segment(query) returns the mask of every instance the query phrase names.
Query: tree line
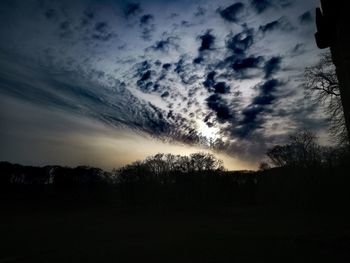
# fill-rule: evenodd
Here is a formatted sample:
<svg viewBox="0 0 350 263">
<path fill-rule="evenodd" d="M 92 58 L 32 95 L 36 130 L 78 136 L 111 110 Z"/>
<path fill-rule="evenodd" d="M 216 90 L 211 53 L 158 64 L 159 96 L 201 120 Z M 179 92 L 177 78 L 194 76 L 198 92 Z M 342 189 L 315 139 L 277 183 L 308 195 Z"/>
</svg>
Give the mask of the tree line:
<svg viewBox="0 0 350 263">
<path fill-rule="evenodd" d="M 75 168 L 56 166 L 35 167 L 12 164 L 4 162 L 0 163 L 0 187 L 3 193 L 17 193 L 31 196 L 40 193 L 50 194 L 59 198 L 63 197 L 76 198 L 87 198 L 97 195 L 104 199 L 109 199 L 124 204 L 183 204 L 198 203 L 205 204 L 213 202 L 236 203 L 252 203 L 253 189 L 258 184 L 258 175 L 253 171 L 241 171 L 229 172 L 224 169 L 223 162 L 210 153 L 197 152 L 187 156 L 160 153 L 149 157 L 142 161 L 137 161 L 114 170 L 110 173 L 97 168 L 86 166 L 80 166 Z"/>
<path fill-rule="evenodd" d="M 331 148 L 318 145 L 314 133 L 307 131 L 303 131 L 290 136 L 290 141 L 284 145 L 277 145 L 268 149 L 265 164 L 261 166 L 259 171 L 228 171 L 224 169 L 222 162 L 213 155 L 208 153 L 196 153 L 186 156 L 167 154 L 158 154 L 148 157 L 142 161 L 137 161 L 109 172 L 97 168 L 86 166 L 79 166 L 74 168 L 57 166 L 34 167 L 17 165 L 4 162 L 0 163 L 0 199 L 30 199 L 34 197 L 38 200 L 77 200 L 90 201 L 99 200 L 116 203 L 122 205 L 134 205 L 170 207 L 177 206 L 248 205 L 265 205 L 269 204 L 292 205 L 318 204 L 331 206 L 350 199 L 348 188 L 350 181 L 347 175 L 348 166 L 347 162 L 349 154 L 346 147 L 342 148 Z"/>
<path fill-rule="evenodd" d="M 349 149 L 347 145 L 328 146 L 324 146 L 317 143 L 317 137 L 315 133 L 307 130 L 299 131 L 289 136 L 289 139 L 287 143 L 282 145 L 276 145 L 269 148 L 266 153 L 267 160 L 260 163 L 260 170 L 265 170 L 271 167 L 282 167 L 291 168 L 295 167 L 304 168 L 328 168 L 345 166 L 349 158 Z"/>
</svg>

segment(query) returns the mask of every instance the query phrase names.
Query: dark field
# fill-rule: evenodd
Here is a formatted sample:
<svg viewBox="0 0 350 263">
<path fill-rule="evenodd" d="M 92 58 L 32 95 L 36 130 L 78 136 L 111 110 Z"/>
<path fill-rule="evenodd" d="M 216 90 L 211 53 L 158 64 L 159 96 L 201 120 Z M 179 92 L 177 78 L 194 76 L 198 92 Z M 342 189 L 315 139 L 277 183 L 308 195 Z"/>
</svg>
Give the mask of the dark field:
<svg viewBox="0 0 350 263">
<path fill-rule="evenodd" d="M 211 208 L 182 211 L 167 211 L 163 209 L 118 208 L 112 205 L 96 205 L 87 207 L 71 205 L 55 206 L 6 204 L 2 206 L 0 224 L 0 262 L 198 262 L 350 262 L 350 230 L 349 217 L 334 211 L 330 212 L 284 211 L 278 208 L 241 207 Z"/>
</svg>

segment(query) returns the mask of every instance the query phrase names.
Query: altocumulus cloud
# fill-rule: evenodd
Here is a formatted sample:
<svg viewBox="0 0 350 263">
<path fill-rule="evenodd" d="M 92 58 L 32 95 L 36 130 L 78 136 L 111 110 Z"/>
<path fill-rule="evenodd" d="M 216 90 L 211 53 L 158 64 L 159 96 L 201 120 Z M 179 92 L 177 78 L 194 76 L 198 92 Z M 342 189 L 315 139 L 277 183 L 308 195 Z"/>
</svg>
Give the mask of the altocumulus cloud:
<svg viewBox="0 0 350 263">
<path fill-rule="evenodd" d="M 324 122 L 318 122 L 322 117 L 314 115 L 318 108 L 304 103 L 303 114 L 295 110 L 295 102 L 301 103 L 301 83 L 304 64 L 299 61 L 308 61 L 311 65 L 317 58 L 313 38 L 313 17 L 310 11 L 318 4 L 317 0 L 307 1 L 267 0 L 223 1 L 189 1 L 163 2 L 154 0 L 148 1 L 75 1 L 34 1 L 1 1 L 0 6 L 0 34 L 2 41 L 0 45 L 0 96 L 7 96 L 37 105 L 44 110 L 54 108 L 67 114 L 74 113 L 100 122 L 111 127 L 121 127 L 144 133 L 163 140 L 209 147 L 208 140 L 215 150 L 245 159 L 258 160 L 265 149 L 276 141 L 275 131 L 276 123 L 295 128 L 307 126 L 320 132 L 325 129 Z M 281 128 L 277 140 L 287 136 L 287 130 Z M 209 130 L 204 132 L 201 122 Z M 259 138 L 259 144 L 250 138 Z M 213 131 L 209 139 L 208 131 Z M 16 111 L 8 107 L 7 111 Z"/>
</svg>

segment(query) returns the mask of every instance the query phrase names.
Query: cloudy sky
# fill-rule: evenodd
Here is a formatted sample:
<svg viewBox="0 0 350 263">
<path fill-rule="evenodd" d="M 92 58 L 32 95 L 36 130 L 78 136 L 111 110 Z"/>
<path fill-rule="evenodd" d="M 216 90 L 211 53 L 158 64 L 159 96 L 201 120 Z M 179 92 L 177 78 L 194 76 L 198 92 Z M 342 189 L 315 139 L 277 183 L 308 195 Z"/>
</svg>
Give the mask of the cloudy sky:
<svg viewBox="0 0 350 263">
<path fill-rule="evenodd" d="M 63 164 L 72 165 L 87 164 L 109 169 L 158 152 L 185 154 L 201 150 L 212 151 L 222 158 L 229 169 L 255 168 L 268 146 L 285 142 L 288 134 L 299 129 L 310 129 L 317 132 L 322 140 L 326 141 L 327 122 L 318 106 L 305 97 L 302 86 L 304 69 L 317 61 L 319 53 L 314 42 L 314 9 L 318 4 L 318 0 L 249 0 L 233 1 L 185 0 L 173 1 L 151 0 L 138 1 L 112 0 L 85 0 L 67 1 L 31 0 L 25 1 L 1 0 L 0 8 L 0 160 L 29 164 Z"/>
</svg>

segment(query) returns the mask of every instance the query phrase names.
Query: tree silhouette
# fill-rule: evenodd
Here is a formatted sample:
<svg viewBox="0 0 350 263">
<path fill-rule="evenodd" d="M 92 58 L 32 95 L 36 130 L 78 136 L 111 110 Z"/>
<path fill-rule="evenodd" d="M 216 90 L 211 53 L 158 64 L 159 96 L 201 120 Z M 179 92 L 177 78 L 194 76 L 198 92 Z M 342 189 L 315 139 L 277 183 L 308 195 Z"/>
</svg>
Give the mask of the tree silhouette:
<svg viewBox="0 0 350 263">
<path fill-rule="evenodd" d="M 330 120 L 330 133 L 337 143 L 344 144 L 348 142 L 347 131 L 345 123 L 343 108 L 341 99 L 340 88 L 336 73 L 336 69 L 333 63 L 331 54 L 330 52 L 326 52 L 321 55 L 319 62 L 313 66 L 306 68 L 305 73 L 305 87 L 307 94 L 312 96 L 316 102 L 324 105 L 325 112 Z"/>
<path fill-rule="evenodd" d="M 278 167 L 312 167 L 318 165 L 322 161 L 321 152 L 321 148 L 316 142 L 316 136 L 314 132 L 308 131 L 299 131 L 289 137 L 289 143 L 285 145 L 277 145 L 269 149 L 266 153 L 272 164 Z"/>
<path fill-rule="evenodd" d="M 147 177 L 153 177 L 153 179 L 160 181 L 164 180 L 166 176 L 176 173 L 186 173 L 216 171 L 223 171 L 224 169 L 222 161 L 216 158 L 213 154 L 201 152 L 194 153 L 189 156 L 185 156 L 168 154 L 159 153 L 153 156 L 149 156 L 143 161 L 137 161 L 118 169 L 114 170 L 115 178 L 116 176 L 118 182 L 138 181 L 143 180 Z"/>
<path fill-rule="evenodd" d="M 223 170 L 223 164 L 221 160 L 216 159 L 214 155 L 209 153 L 206 153 L 201 152 L 197 153 L 194 153 L 190 155 L 190 160 L 191 168 L 189 168 L 193 171 L 202 172 L 200 171 L 204 171 Z"/>
</svg>

